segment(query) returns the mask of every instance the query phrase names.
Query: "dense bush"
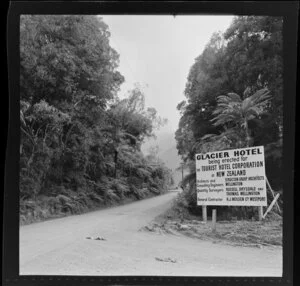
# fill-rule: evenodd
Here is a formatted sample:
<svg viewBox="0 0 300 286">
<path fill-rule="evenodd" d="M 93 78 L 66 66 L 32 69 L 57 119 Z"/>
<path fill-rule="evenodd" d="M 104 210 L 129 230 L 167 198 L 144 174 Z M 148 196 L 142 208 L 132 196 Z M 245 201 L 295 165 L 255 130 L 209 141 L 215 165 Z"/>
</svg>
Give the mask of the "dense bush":
<svg viewBox="0 0 300 286">
<path fill-rule="evenodd" d="M 273 188 L 278 192 L 282 192 L 282 131 L 283 127 L 282 116 L 283 78 L 282 43 L 282 24 L 284 20 L 280 17 L 258 16 L 240 16 L 235 18 L 225 33 L 215 33 L 201 55 L 197 57 L 189 72 L 185 90 L 186 101 L 179 103 L 177 107 L 181 114 L 179 126 L 176 132 L 177 148 L 185 165 L 191 166 L 190 173 L 183 181 L 185 191 L 183 197 L 191 211 L 197 211 L 196 202 L 196 179 L 194 158 L 197 153 L 264 145 L 265 149 L 266 173 Z M 249 217 L 253 216 L 253 208 L 231 207 L 219 207 L 219 213 L 230 214 L 234 216 Z M 273 197 L 268 192 L 268 201 Z"/>
<path fill-rule="evenodd" d="M 126 199 L 139 199 L 163 193 L 170 180 L 170 173 L 163 164 L 155 165 L 141 153 L 140 148 L 144 139 L 153 135 L 154 129 L 164 123 L 153 108 L 146 109 L 144 105 L 144 96 L 138 85 L 130 91 L 127 98 L 120 100 L 117 95 L 120 85 L 125 79 L 116 69 L 118 65 L 118 54 L 109 44 L 109 28 L 101 19 L 94 16 L 46 16 L 42 15 L 38 16 L 22 15 L 20 25 L 20 118 L 21 128 L 20 157 L 20 210 L 21 222 L 29 222 L 50 217 L 71 214 L 78 214 L 97 207 L 120 203 Z"/>
</svg>

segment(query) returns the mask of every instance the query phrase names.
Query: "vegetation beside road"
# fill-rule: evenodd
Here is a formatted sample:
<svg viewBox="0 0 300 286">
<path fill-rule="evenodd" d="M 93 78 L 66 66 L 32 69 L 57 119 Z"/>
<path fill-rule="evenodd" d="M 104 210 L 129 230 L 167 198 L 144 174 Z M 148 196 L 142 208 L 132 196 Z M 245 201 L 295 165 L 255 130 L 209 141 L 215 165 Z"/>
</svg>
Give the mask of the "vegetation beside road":
<svg viewBox="0 0 300 286">
<path fill-rule="evenodd" d="M 187 203 L 187 209 L 193 213 L 197 213 L 197 202 L 195 154 L 256 146 L 264 146 L 266 175 L 273 189 L 281 195 L 278 202 L 282 207 L 283 181 L 282 168 L 283 100 L 283 84 L 282 29 L 283 21 L 282 17 L 260 16 L 238 16 L 224 33 L 214 33 L 204 50 L 195 60 L 190 70 L 186 84 L 185 93 L 186 100 L 179 103 L 177 108 L 181 115 L 179 126 L 176 132 L 177 148 L 182 160 L 182 164 L 189 173 L 181 182 L 184 189 L 184 196 Z M 252 218 L 255 211 L 254 207 L 226 207 L 219 207 L 219 213 L 246 218 Z M 268 191 L 268 204 L 274 198 Z"/>
<path fill-rule="evenodd" d="M 224 243 L 236 246 L 255 247 L 259 248 L 266 247 L 282 247 L 282 217 L 274 212 L 269 213 L 264 221 L 257 221 L 254 219 L 238 219 L 235 217 L 225 219 L 221 217 L 217 220 L 215 233 L 212 230 L 211 218 L 208 218 L 207 223 L 204 223 L 198 215 L 194 215 L 187 211 L 186 206 L 184 206 L 181 195 L 179 195 L 173 203 L 173 206 L 164 213 L 156 218 L 153 222 L 143 228 L 144 231 L 147 231 L 161 233 L 166 233 L 174 235 L 184 235 L 192 238 L 211 241 L 214 243 Z"/>
<path fill-rule="evenodd" d="M 119 59 L 118 53 L 109 44 L 110 33 L 108 26 L 97 16 L 65 15 L 23 15 L 20 19 L 20 126 L 20 223 L 26 223 L 71 214 L 78 214 L 95 208 L 118 204 L 128 200 L 136 200 L 163 193 L 171 182 L 171 172 L 152 154 L 145 156 L 141 151 L 141 145 L 145 139 L 154 136 L 154 131 L 166 122 L 159 116 L 154 108 L 145 108 L 143 89 L 137 84 L 122 100 L 117 95 L 124 78 L 117 70 Z"/>
<path fill-rule="evenodd" d="M 20 127 L 20 222 L 25 223 L 57 216 L 81 213 L 95 208 L 118 204 L 128 200 L 140 199 L 163 193 L 172 184 L 171 171 L 155 156 L 155 150 L 146 157 L 141 151 L 141 146 L 146 138 L 154 136 L 154 131 L 165 123 L 154 108 L 146 108 L 144 96 L 141 86 L 137 85 L 121 99 L 118 94 L 121 85 L 125 80 L 118 70 L 119 55 L 110 45 L 110 30 L 101 18 L 95 16 L 71 15 L 23 15 L 20 19 Z M 283 83 L 282 76 L 282 18 L 265 16 L 238 16 L 225 33 L 215 33 L 210 41 L 191 67 L 184 92 L 186 100 L 179 103 L 177 108 L 181 115 L 176 137 L 178 153 L 182 158 L 182 165 L 190 172 L 182 181 L 184 208 L 192 214 L 198 214 L 196 187 L 195 154 L 216 151 L 264 145 L 266 174 L 274 190 L 282 194 L 282 135 L 283 131 L 282 112 Z M 249 220 L 256 215 L 253 207 L 227 207 L 218 207 L 218 214 L 225 218 L 234 216 Z M 282 206 L 282 195 L 277 203 Z M 268 193 L 268 202 L 273 199 Z"/>
</svg>

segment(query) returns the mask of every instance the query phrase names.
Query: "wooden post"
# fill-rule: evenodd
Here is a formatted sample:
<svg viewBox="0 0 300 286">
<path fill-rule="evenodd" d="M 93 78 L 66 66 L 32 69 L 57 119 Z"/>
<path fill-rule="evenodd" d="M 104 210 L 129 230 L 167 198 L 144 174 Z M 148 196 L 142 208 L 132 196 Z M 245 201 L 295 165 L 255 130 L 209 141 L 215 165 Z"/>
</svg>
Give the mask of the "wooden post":
<svg viewBox="0 0 300 286">
<path fill-rule="evenodd" d="M 202 217 L 204 222 L 206 223 L 207 221 L 207 209 L 206 205 L 202 205 Z"/>
<path fill-rule="evenodd" d="M 269 187 L 269 191 L 270 190 L 272 194 L 274 199 L 275 199 L 275 195 L 273 189 L 272 189 L 267 177 L 265 177 L 266 179 L 267 186 Z M 281 210 L 278 204 L 277 200 L 277 198 L 275 202 L 278 209 L 279 213 L 281 213 Z"/>
<path fill-rule="evenodd" d="M 259 221 L 262 221 L 263 217 L 263 206 L 259 206 L 258 209 L 258 217 Z"/>
<path fill-rule="evenodd" d="M 212 231 L 215 232 L 216 230 L 216 218 L 217 214 L 216 213 L 216 209 L 213 209 L 212 212 Z"/>
<path fill-rule="evenodd" d="M 268 213 L 273 207 L 274 205 L 277 201 L 279 197 L 279 194 L 277 194 L 268 208 L 263 216 L 263 220 L 265 218 Z"/>
</svg>

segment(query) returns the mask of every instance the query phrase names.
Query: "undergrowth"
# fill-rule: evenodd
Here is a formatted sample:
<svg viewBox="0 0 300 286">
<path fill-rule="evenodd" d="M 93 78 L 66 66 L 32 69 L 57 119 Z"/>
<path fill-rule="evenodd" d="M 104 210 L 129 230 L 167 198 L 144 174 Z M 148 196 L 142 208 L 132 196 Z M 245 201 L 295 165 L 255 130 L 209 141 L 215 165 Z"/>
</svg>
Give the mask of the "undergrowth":
<svg viewBox="0 0 300 286">
<path fill-rule="evenodd" d="M 122 178 L 123 179 L 115 179 L 105 180 L 97 185 L 92 187 L 75 191 L 62 187 L 58 187 L 53 189 L 50 196 L 40 195 L 34 198 L 20 200 L 20 224 L 22 225 L 54 218 L 72 215 L 81 214 L 95 209 L 104 208 L 147 198 L 165 193 L 165 189 L 159 189 L 153 186 L 147 187 L 145 183 L 143 187 L 139 188 L 128 183 L 126 179 Z"/>
</svg>

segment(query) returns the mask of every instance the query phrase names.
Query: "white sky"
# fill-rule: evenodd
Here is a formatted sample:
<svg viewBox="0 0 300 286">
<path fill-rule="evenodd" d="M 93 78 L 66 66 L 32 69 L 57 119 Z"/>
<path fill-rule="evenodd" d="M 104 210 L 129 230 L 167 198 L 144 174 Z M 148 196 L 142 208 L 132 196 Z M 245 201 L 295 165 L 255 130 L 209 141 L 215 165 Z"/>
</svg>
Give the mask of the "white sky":
<svg viewBox="0 0 300 286">
<path fill-rule="evenodd" d="M 201 54 L 205 46 L 214 32 L 221 31 L 225 31 L 229 26 L 234 16 L 177 16 L 174 18 L 173 16 L 131 15 L 109 15 L 101 16 L 108 26 L 111 33 L 110 44 L 120 54 L 120 65 L 118 69 L 125 78 L 125 82 L 121 87 L 120 97 L 133 87 L 135 83 L 140 83 L 143 87 L 147 107 L 155 107 L 161 117 L 167 118 L 169 122 L 162 130 L 176 131 L 180 116 L 176 108 L 177 104 L 185 99 L 184 94 L 185 85 L 190 68 L 194 62 L 195 58 Z"/>
</svg>

